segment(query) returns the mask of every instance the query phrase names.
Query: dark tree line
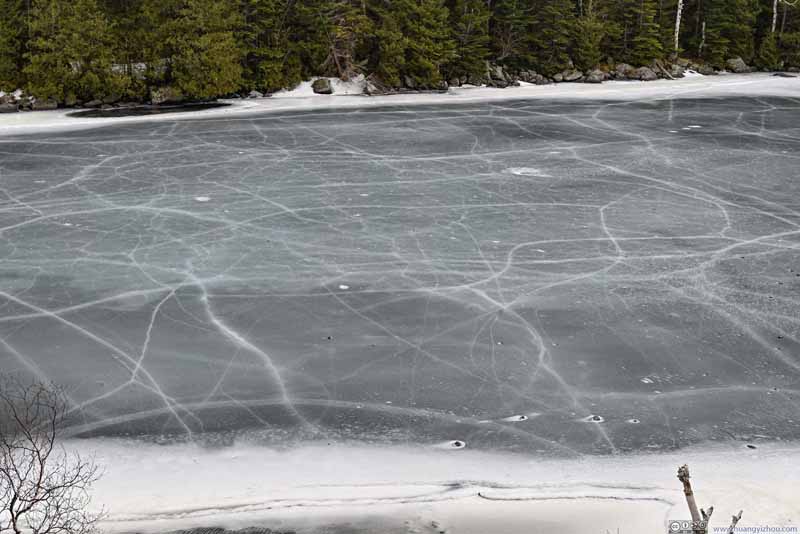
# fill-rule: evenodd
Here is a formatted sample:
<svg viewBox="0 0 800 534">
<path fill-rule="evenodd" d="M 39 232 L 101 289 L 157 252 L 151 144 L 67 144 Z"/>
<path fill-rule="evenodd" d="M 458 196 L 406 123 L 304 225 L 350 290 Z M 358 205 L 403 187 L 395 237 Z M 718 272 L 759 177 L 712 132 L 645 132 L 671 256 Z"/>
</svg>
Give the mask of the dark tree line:
<svg viewBox="0 0 800 534">
<path fill-rule="evenodd" d="M 486 60 L 514 69 L 533 69 L 548 76 L 573 64 L 581 70 L 621 61 L 638 66 L 679 55 L 703 61 L 713 67 L 722 67 L 728 58 L 738 56 L 764 70 L 800 65 L 800 9 L 782 0 L 0 0 L 0 89 L 26 88 L 33 94 L 65 103 L 114 96 L 130 99 L 146 99 L 155 88 L 166 88 L 185 97 L 204 98 L 244 90 L 275 91 L 313 76 L 328 75 L 346 79 L 362 72 L 387 86 L 434 87 L 449 79 L 479 77 L 486 71 Z"/>
</svg>

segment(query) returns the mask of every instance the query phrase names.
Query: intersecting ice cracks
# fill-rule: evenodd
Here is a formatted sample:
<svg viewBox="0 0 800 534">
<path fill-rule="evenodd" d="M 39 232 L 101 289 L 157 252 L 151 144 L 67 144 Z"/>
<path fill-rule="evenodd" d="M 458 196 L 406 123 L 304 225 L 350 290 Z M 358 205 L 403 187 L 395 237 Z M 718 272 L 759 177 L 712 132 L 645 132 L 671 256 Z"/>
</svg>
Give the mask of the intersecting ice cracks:
<svg viewBox="0 0 800 534">
<path fill-rule="evenodd" d="M 568 455 L 677 447 L 702 440 L 758 434 L 772 438 L 797 438 L 798 394 L 800 340 L 800 213 L 797 206 L 798 105 L 793 99 L 734 99 L 607 103 L 512 102 L 346 112 L 306 113 L 136 124 L 66 134 L 0 139 L 0 366 L 64 382 L 72 396 L 75 434 L 187 435 L 261 428 L 269 441 L 325 437 L 423 443 L 442 448 L 498 448 Z"/>
</svg>

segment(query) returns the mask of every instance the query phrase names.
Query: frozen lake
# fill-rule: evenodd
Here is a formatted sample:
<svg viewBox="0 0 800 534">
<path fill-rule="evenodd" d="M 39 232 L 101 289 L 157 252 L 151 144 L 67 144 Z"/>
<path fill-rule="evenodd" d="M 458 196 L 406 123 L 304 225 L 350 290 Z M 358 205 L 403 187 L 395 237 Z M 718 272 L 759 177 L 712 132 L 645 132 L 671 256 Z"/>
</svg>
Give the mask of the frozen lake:
<svg viewBox="0 0 800 534">
<path fill-rule="evenodd" d="M 798 439 L 800 433 L 800 104 L 795 98 L 734 98 L 615 102 L 519 101 L 341 111 L 288 112 L 229 118 L 143 122 L 80 131 L 0 138 L 0 370 L 29 372 L 65 385 L 74 403 L 71 433 L 76 436 L 139 436 L 172 440 L 205 434 L 227 441 L 243 431 L 267 444 L 288 445 L 307 440 L 424 444 L 563 456 L 671 449 L 706 441 Z"/>
</svg>

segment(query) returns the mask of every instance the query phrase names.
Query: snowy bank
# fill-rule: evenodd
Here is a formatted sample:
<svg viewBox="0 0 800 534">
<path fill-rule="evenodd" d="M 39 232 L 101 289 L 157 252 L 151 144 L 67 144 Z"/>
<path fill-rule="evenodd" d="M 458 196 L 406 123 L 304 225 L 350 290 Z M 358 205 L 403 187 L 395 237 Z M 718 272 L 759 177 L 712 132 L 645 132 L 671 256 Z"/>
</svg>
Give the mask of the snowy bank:
<svg viewBox="0 0 800 534">
<path fill-rule="evenodd" d="M 0 115 L 0 136 L 71 130 L 126 123 L 185 120 L 195 118 L 213 118 L 228 119 L 263 113 L 398 106 L 487 102 L 523 99 L 595 100 L 608 102 L 688 98 L 700 98 L 746 96 L 759 96 L 800 97 L 800 78 L 775 77 L 767 73 L 748 74 L 724 74 L 717 76 L 691 76 L 681 79 L 646 82 L 626 81 L 612 81 L 601 84 L 574 84 L 564 83 L 539 86 L 529 84 L 510 88 L 468 87 L 452 88 L 442 93 L 410 93 L 376 96 L 347 93 L 360 92 L 358 81 L 341 83 L 333 95 L 313 94 L 310 80 L 290 91 L 285 91 L 268 98 L 225 101 L 231 104 L 227 107 L 184 113 L 151 116 L 107 118 L 79 118 L 66 116 L 75 110 L 60 110 Z"/>
<path fill-rule="evenodd" d="M 102 526 L 106 532 L 156 532 L 203 526 L 238 528 L 256 525 L 304 532 L 324 524 L 361 523 L 382 533 L 406 525 L 404 532 L 444 531 L 454 534 L 507 534 L 613 532 L 640 534 L 666 532 L 666 520 L 689 517 L 680 484 L 675 475 L 678 465 L 689 462 L 700 506 L 715 505 L 715 526 L 726 526 L 730 515 L 744 508 L 741 526 L 799 526 L 800 504 L 795 495 L 800 473 L 800 449 L 771 445 L 752 450 L 742 446 L 708 447 L 665 454 L 581 458 L 577 460 L 552 460 L 525 456 L 417 447 L 376 447 L 322 443 L 281 451 L 241 444 L 219 449 L 205 449 L 192 445 L 155 445 L 113 440 L 71 442 L 70 446 L 95 452 L 106 473 L 96 488 L 96 502 L 107 507 L 109 514 Z"/>
</svg>

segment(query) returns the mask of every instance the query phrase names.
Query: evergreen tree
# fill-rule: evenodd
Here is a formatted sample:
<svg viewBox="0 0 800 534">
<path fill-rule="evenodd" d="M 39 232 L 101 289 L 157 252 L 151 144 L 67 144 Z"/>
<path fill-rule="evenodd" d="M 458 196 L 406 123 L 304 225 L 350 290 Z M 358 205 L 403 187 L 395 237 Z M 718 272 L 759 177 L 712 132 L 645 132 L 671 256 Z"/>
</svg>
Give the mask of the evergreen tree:
<svg viewBox="0 0 800 534">
<path fill-rule="evenodd" d="M 751 61 L 754 55 L 754 27 L 757 4 L 752 0 L 705 0 L 705 6 L 706 38 L 702 53 L 703 57 L 711 64 L 718 67 L 724 66 L 726 59 L 737 56 L 741 57 L 747 62 Z"/>
<path fill-rule="evenodd" d="M 574 29 L 575 17 L 573 0 L 540 0 L 537 5 L 536 15 L 534 25 L 534 42 L 536 46 L 535 59 L 536 65 L 544 74 L 551 74 L 566 69 L 570 60 L 569 50 Z"/>
<path fill-rule="evenodd" d="M 531 29 L 534 19 L 534 7 L 530 0 L 495 0 L 490 27 L 491 48 L 496 61 L 516 67 L 526 67 L 532 64 L 533 60 L 532 56 Z"/>
<path fill-rule="evenodd" d="M 113 47 L 111 26 L 95 0 L 33 0 L 31 5 L 30 28 L 30 50 L 27 54 L 28 64 L 24 69 L 29 91 L 39 98 L 53 98 L 61 102 L 70 101 L 76 98 L 86 100 L 118 93 L 122 88 L 121 79 L 112 72 L 112 53 Z"/>
<path fill-rule="evenodd" d="M 800 67 L 800 31 L 793 31 L 791 32 L 784 32 L 780 34 L 779 41 L 779 52 L 781 60 L 789 67 Z"/>
<path fill-rule="evenodd" d="M 442 0 L 397 0 L 393 2 L 404 11 L 403 24 L 403 32 L 406 37 L 405 72 L 417 85 L 426 86 L 433 86 L 442 80 L 440 67 L 452 59 L 455 54 L 455 47 L 451 37 L 449 25 L 449 13 Z"/>
<path fill-rule="evenodd" d="M 578 18 L 575 23 L 573 58 L 577 66 L 583 70 L 587 70 L 593 68 L 599 64 L 602 58 L 601 44 L 606 34 L 606 23 L 600 19 L 594 9 L 593 3 L 590 1 L 587 6 L 583 15 Z"/>
<path fill-rule="evenodd" d="M 169 76 L 174 87 L 184 95 L 193 98 L 208 98 L 233 92 L 240 86 L 242 73 L 240 58 L 240 50 L 235 39 L 233 30 L 241 25 L 236 12 L 228 9 L 228 4 L 223 0 L 186 0 L 178 11 L 178 16 L 169 26 L 171 31 L 167 41 L 172 54 L 169 58 Z"/>
<path fill-rule="evenodd" d="M 299 60 L 290 53 L 290 19 L 292 0 L 241 0 L 242 28 L 237 34 L 243 58 L 245 87 L 249 90 L 271 91 L 299 83 L 302 78 Z"/>
<path fill-rule="evenodd" d="M 334 30 L 334 22 L 327 17 L 333 11 L 336 0 L 306 0 L 292 2 L 289 14 L 289 25 L 290 29 L 289 40 L 289 65 L 298 71 L 301 79 L 305 79 L 322 74 L 324 66 L 329 54 L 331 40 Z"/>
<path fill-rule="evenodd" d="M 446 69 L 449 76 L 480 76 L 485 70 L 485 61 L 489 54 L 489 22 L 491 15 L 484 0 L 454 0 L 450 5 L 450 24 L 455 45 L 455 56 Z"/>
<path fill-rule="evenodd" d="M 395 13 L 381 2 L 376 4 L 373 11 L 375 19 L 375 43 L 372 65 L 372 71 L 376 73 L 382 82 L 391 86 L 399 86 L 402 82 L 401 76 L 405 68 L 405 60 L 406 38 L 402 31 L 400 23 Z"/>
<path fill-rule="evenodd" d="M 331 26 L 326 32 L 327 56 L 322 66 L 324 73 L 344 80 L 348 80 L 362 71 L 365 63 L 366 55 L 364 48 L 366 40 L 372 32 L 372 21 L 367 17 L 365 5 L 359 1 L 349 0 L 335 0 L 328 7 L 325 19 L 331 22 Z"/>
<path fill-rule="evenodd" d="M 378 42 L 378 47 L 376 71 L 384 83 L 397 85 L 406 79 L 416 86 L 431 87 L 439 83 L 442 79 L 441 67 L 450 61 L 455 57 L 455 44 L 452 38 L 449 26 L 449 12 L 442 0 L 376 0 L 371 8 L 375 22 L 375 37 Z"/>
<path fill-rule="evenodd" d="M 25 0 L 0 0 L 0 90 L 11 91 L 21 86 L 23 82 L 22 72 L 25 65 L 25 60 L 24 56 L 28 38 L 27 31 L 28 25 L 27 21 L 28 11 Z"/>
<path fill-rule="evenodd" d="M 629 62 L 635 65 L 645 65 L 650 63 L 654 60 L 663 56 L 663 50 L 661 36 L 661 29 L 656 19 L 657 13 L 657 3 L 653 0 L 636 0 L 634 11 L 635 18 L 633 22 L 631 45 L 627 58 Z"/>
<path fill-rule="evenodd" d="M 777 44 L 777 40 L 774 34 L 770 33 L 763 38 L 760 44 L 755 63 L 757 67 L 766 70 L 774 70 L 778 69 L 780 61 Z"/>
</svg>

